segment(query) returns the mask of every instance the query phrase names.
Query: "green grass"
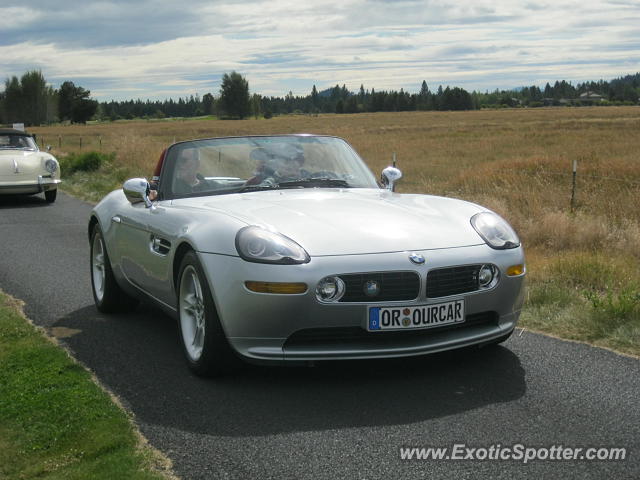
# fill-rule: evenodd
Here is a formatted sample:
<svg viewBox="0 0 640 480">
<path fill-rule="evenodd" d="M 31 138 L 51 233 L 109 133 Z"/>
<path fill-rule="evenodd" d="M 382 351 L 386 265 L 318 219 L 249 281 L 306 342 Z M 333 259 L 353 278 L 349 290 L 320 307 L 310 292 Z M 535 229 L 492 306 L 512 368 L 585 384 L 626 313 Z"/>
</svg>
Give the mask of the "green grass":
<svg viewBox="0 0 640 480">
<path fill-rule="evenodd" d="M 136 172 L 125 166 L 114 164 L 115 154 L 99 154 L 95 152 L 88 152 L 85 156 L 70 154 L 71 160 L 66 160 L 64 156 L 60 161 L 63 177 L 62 190 L 84 200 L 96 203 L 113 190 L 121 188 L 125 180 L 136 176 Z M 92 159 L 90 155 L 99 155 L 100 162 L 94 162 L 95 168 L 64 168 L 69 164 L 78 164 L 91 163 L 82 160 L 86 158 Z"/>
<path fill-rule="evenodd" d="M 640 356 L 640 271 L 635 267 L 637 263 L 633 257 L 620 254 L 603 255 L 590 252 L 566 252 L 561 255 L 547 257 L 528 280 L 528 292 L 520 323 L 528 328 L 553 334 L 565 338 L 583 341 L 634 355 Z"/>
<path fill-rule="evenodd" d="M 89 373 L 22 316 L 15 307 L 15 302 L 0 292 L 0 479 L 102 479 L 126 478 L 131 479 L 153 479 L 168 478 L 161 471 L 160 464 L 168 462 L 161 460 L 159 454 L 143 444 L 127 414 L 93 381 Z"/>
</svg>

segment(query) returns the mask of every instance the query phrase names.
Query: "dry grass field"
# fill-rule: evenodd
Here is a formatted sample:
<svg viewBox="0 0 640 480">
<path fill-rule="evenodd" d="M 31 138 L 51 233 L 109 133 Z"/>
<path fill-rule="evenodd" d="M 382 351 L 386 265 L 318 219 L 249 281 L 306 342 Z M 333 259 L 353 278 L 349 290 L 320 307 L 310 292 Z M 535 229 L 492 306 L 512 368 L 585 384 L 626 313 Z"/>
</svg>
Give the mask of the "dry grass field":
<svg viewBox="0 0 640 480">
<path fill-rule="evenodd" d="M 267 120 L 222 121 L 214 119 L 148 121 L 129 121 L 81 126 L 56 126 L 31 129 L 60 157 L 79 150 L 82 136 L 82 151 L 115 152 L 115 160 L 95 175 L 77 174 L 67 180 L 65 188 L 94 201 L 130 176 L 150 176 L 160 151 L 174 141 L 213 136 L 301 132 L 337 135 L 350 142 L 376 173 L 389 164 L 394 151 L 404 175 L 398 191 L 454 196 L 486 205 L 506 217 L 520 234 L 527 249 L 530 287 L 523 325 L 570 338 L 584 340 L 640 355 L 640 107 L 598 107 L 594 108 L 550 108 L 460 112 L 419 112 L 277 117 Z M 577 187 L 574 212 L 570 211 L 572 161 L 578 161 Z"/>
</svg>

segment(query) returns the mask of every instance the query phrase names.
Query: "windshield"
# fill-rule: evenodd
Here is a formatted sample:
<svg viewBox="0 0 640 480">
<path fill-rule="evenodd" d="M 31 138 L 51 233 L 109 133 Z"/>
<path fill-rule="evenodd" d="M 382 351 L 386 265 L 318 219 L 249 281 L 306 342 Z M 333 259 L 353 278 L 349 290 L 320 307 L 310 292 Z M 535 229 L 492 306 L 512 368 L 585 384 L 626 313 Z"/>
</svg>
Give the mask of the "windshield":
<svg viewBox="0 0 640 480">
<path fill-rule="evenodd" d="M 169 149 L 163 167 L 159 189 L 164 198 L 172 198 L 233 193 L 240 193 L 271 189 L 324 187 L 329 188 L 377 188 L 375 177 L 356 153 L 344 140 L 334 137 L 293 135 L 266 137 L 244 137 L 198 140 L 176 144 Z"/>
<path fill-rule="evenodd" d="M 34 140 L 30 136 L 22 135 L 4 134 L 0 134 L 0 149 L 17 149 L 36 150 L 36 146 Z"/>
</svg>

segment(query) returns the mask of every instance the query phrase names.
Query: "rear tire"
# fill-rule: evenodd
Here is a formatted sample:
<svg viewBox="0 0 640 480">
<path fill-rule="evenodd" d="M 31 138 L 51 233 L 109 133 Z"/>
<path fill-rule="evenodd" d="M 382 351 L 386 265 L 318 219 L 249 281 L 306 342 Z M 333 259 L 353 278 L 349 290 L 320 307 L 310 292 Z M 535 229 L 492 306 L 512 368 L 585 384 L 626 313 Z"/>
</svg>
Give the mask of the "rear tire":
<svg viewBox="0 0 640 480">
<path fill-rule="evenodd" d="M 136 307 L 139 302 L 125 293 L 117 283 L 114 276 L 100 227 L 96 224 L 92 232 L 90 254 L 90 259 L 92 290 L 95 304 L 99 311 L 106 313 L 111 313 L 129 311 Z"/>
<path fill-rule="evenodd" d="M 178 300 L 178 313 L 180 337 L 184 355 L 190 369 L 199 376 L 219 376 L 230 372 L 241 363 L 230 347 L 220 322 L 212 297 L 205 273 L 195 252 L 191 251 L 186 254 L 181 263 L 177 286 Z"/>
<path fill-rule="evenodd" d="M 55 202 L 57 195 L 57 189 L 52 189 L 54 190 L 48 190 L 44 192 L 45 199 L 47 203 L 51 203 Z"/>
</svg>

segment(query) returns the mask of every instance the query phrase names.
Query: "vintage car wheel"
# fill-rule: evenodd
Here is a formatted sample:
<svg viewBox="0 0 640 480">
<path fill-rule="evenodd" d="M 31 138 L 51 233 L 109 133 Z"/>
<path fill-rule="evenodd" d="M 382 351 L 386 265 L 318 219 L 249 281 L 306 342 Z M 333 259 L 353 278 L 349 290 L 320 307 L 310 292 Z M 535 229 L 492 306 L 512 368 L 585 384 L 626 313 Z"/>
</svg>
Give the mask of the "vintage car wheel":
<svg viewBox="0 0 640 480">
<path fill-rule="evenodd" d="M 92 291 L 95 304 L 99 311 L 106 313 L 111 313 L 131 310 L 138 304 L 138 300 L 131 297 L 124 292 L 117 283 L 114 277 L 100 227 L 97 224 L 92 231 L 90 260 L 91 264 L 91 271 Z"/>
<path fill-rule="evenodd" d="M 57 189 L 52 189 L 54 190 L 49 190 L 44 192 L 45 199 L 47 203 L 51 203 L 55 202 L 57 195 Z"/>
<path fill-rule="evenodd" d="M 205 274 L 195 253 L 191 251 L 184 256 L 181 264 L 178 285 L 178 300 L 179 328 L 182 346 L 188 365 L 193 372 L 202 376 L 215 376 L 230 372 L 238 364 L 238 360 L 233 353 L 227 341 L 214 305 Z"/>
</svg>

